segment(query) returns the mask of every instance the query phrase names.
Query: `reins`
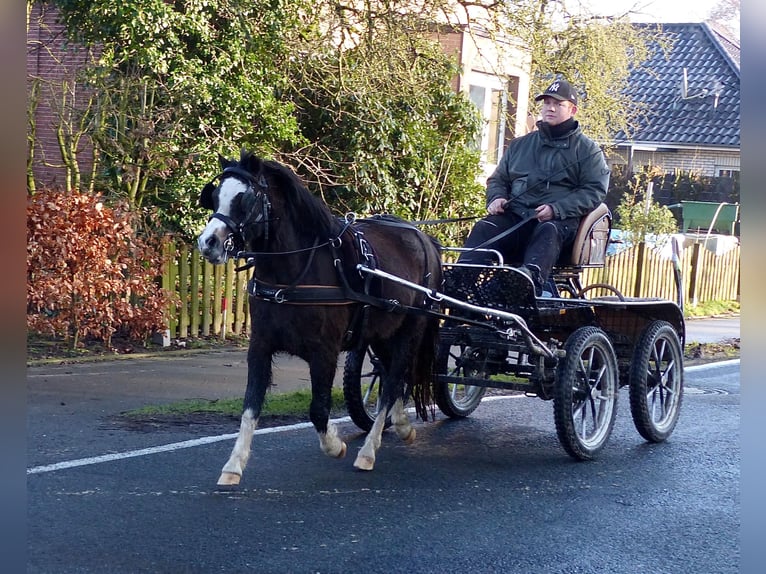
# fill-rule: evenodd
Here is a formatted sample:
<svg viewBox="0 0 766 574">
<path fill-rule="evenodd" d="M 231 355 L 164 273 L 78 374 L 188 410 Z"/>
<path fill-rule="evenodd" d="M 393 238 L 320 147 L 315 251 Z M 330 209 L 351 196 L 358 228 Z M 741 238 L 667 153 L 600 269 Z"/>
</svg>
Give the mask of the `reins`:
<svg viewBox="0 0 766 574">
<path fill-rule="evenodd" d="M 288 302 L 287 296 L 289 292 L 293 302 L 298 299 L 308 303 L 338 304 L 360 302 L 380 307 L 403 307 L 398 303 L 369 295 L 369 274 L 365 279 L 365 293 L 360 293 L 351 287 L 343 270 L 339 250 L 343 243 L 342 236 L 350 230 L 360 242 L 360 252 L 373 268 L 375 264 L 371 246 L 351 226 L 359 221 L 411 229 L 420 226 L 469 221 L 481 219 L 483 215 L 413 221 L 409 222 L 379 215 L 357 220 L 355 213 L 347 213 L 339 233 L 323 242 L 317 237 L 312 246 L 288 251 L 253 252 L 241 250 L 236 253 L 236 258 L 246 260 L 245 264 L 234 268 L 237 273 L 254 267 L 256 257 L 291 255 L 310 252 L 307 263 L 294 281 L 289 285 L 267 285 L 252 278 L 248 290 L 253 295 L 281 303 Z M 268 237 L 269 212 L 271 206 L 266 193 L 268 185 L 262 172 L 255 175 L 237 166 L 226 167 L 217 178 L 230 174 L 245 180 L 251 191 L 256 185 L 260 188 L 255 196 L 256 201 L 261 195 L 261 211 L 255 221 L 250 221 L 259 203 L 254 201 L 242 222 L 238 226 L 227 216 L 215 213 L 210 217 L 220 219 L 231 231 L 237 231 L 244 241 L 244 226 L 262 222 L 266 227 L 264 233 Z M 317 250 L 330 246 L 341 286 L 299 285 L 310 269 Z M 536 218 L 535 214 L 525 218 L 511 227 L 492 237 L 469 251 L 477 250 L 500 240 Z M 520 192 L 508 198 L 505 205 L 543 184 L 542 180 L 534 186 L 526 187 Z M 552 176 L 603 151 L 600 149 L 559 169 Z M 233 245 L 233 239 L 230 234 L 229 241 Z"/>
<path fill-rule="evenodd" d="M 356 220 L 355 214 L 348 212 L 344 218 L 344 224 L 337 236 L 322 243 L 318 243 L 320 238 L 316 238 L 314 245 L 310 247 L 302 248 L 286 251 L 260 251 L 256 252 L 250 251 L 239 251 L 236 255 L 236 259 L 246 259 L 245 265 L 235 268 L 237 272 L 251 268 L 255 265 L 255 258 L 261 256 L 281 256 L 297 254 L 307 252 L 314 252 L 319 249 L 329 246 L 335 246 L 339 248 L 342 244 L 342 237 L 353 224 Z"/>
</svg>

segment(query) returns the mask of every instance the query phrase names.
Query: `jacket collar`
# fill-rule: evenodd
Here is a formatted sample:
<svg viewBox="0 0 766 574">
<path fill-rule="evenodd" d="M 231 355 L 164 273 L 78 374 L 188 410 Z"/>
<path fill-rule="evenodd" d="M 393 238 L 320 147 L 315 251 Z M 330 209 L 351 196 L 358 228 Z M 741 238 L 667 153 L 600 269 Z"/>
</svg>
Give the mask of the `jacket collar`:
<svg viewBox="0 0 766 574">
<path fill-rule="evenodd" d="M 547 122 L 539 121 L 536 123 L 541 138 L 544 144 L 551 145 L 557 147 L 567 147 L 569 142 L 569 137 L 575 134 L 579 129 L 579 122 L 573 118 L 571 118 L 556 126 L 550 126 Z"/>
</svg>

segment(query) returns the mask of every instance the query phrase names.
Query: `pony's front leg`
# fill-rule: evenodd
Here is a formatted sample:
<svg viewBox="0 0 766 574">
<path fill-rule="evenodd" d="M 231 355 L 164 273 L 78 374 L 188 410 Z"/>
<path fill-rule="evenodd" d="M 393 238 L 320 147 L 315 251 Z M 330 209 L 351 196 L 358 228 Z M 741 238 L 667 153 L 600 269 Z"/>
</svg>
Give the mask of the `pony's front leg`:
<svg viewBox="0 0 766 574">
<path fill-rule="evenodd" d="M 330 457 L 341 458 L 345 456 L 347 451 L 347 445 L 339 436 L 335 425 L 329 422 L 329 417 L 332 404 L 332 387 L 337 365 L 337 353 L 334 358 L 325 356 L 312 360 L 309 365 L 312 389 L 312 398 L 310 406 L 310 419 L 318 434 L 321 450 Z"/>
<path fill-rule="evenodd" d="M 248 372 L 247 387 L 243 403 L 243 410 L 239 432 L 230 456 L 224 466 L 216 485 L 226 487 L 237 486 L 240 482 L 245 467 L 249 458 L 252 439 L 261 413 L 266 391 L 272 380 L 272 370 L 271 357 L 252 353 L 252 347 L 248 354 Z"/>
<path fill-rule="evenodd" d="M 380 409 L 363 445 L 360 449 L 353 465 L 356 469 L 368 471 L 373 470 L 376 458 L 376 451 L 381 447 L 382 436 L 388 409 L 384 407 Z"/>
</svg>

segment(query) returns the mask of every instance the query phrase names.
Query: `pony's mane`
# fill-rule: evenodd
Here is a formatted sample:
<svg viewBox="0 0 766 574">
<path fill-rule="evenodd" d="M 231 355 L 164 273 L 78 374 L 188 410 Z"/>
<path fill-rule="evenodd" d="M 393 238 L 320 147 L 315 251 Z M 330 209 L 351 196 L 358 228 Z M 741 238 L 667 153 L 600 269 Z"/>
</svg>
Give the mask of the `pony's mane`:
<svg viewBox="0 0 766 574">
<path fill-rule="evenodd" d="M 316 234 L 329 237 L 338 232 L 340 225 L 338 218 L 334 216 L 325 203 L 311 193 L 291 168 L 276 161 L 261 159 L 263 175 L 274 183 L 279 192 L 285 197 L 284 208 L 294 222 L 300 222 L 304 229 L 311 229 Z M 251 158 L 259 158 L 248 152 L 244 152 L 239 164 L 247 170 Z"/>
</svg>

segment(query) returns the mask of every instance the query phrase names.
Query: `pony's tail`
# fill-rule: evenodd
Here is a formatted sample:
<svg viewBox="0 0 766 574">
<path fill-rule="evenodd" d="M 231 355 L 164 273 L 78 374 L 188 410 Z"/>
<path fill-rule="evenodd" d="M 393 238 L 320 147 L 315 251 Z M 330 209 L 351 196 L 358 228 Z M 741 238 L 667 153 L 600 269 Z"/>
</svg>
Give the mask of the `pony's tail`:
<svg viewBox="0 0 766 574">
<path fill-rule="evenodd" d="M 439 321 L 435 318 L 428 318 L 426 325 L 413 366 L 411 395 L 415 406 L 416 416 L 425 421 L 435 419 L 435 409 L 432 391 L 432 382 L 439 341 Z"/>
</svg>

